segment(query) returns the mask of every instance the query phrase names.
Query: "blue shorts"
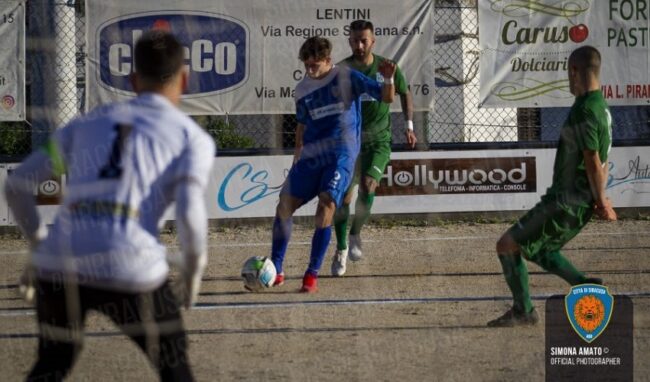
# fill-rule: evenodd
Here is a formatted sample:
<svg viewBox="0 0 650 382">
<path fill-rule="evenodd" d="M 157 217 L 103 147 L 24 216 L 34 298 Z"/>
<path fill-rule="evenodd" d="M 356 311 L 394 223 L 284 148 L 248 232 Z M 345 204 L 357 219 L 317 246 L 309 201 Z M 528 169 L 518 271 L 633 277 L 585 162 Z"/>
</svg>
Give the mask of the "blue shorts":
<svg viewBox="0 0 650 382">
<path fill-rule="evenodd" d="M 347 155 L 339 155 L 327 159 L 319 158 L 299 159 L 290 170 L 281 192 L 281 194 L 288 194 L 303 201 L 303 203 L 307 203 L 322 192 L 327 192 L 335 202 L 337 207 L 339 207 L 350 183 L 356 158 L 352 158 Z"/>
</svg>

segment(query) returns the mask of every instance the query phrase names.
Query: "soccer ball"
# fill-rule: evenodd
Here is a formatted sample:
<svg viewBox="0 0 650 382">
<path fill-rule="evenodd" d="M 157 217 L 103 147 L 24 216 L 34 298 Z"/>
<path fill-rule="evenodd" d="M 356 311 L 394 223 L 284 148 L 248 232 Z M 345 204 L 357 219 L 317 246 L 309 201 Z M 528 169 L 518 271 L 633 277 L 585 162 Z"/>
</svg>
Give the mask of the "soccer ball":
<svg viewBox="0 0 650 382">
<path fill-rule="evenodd" d="M 269 257 L 259 256 L 253 256 L 246 260 L 242 267 L 241 274 L 244 282 L 244 286 L 248 291 L 258 292 L 264 289 L 272 286 L 276 278 L 276 269 L 273 263 Z"/>
</svg>

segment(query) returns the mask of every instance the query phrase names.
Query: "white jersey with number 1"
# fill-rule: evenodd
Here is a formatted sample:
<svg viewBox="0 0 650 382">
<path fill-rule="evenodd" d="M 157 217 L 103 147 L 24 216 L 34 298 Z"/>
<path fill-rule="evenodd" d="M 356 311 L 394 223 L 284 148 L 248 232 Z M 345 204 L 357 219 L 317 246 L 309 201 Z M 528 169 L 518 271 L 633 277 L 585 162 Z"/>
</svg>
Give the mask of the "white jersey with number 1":
<svg viewBox="0 0 650 382">
<path fill-rule="evenodd" d="M 165 248 L 157 239 L 160 220 L 165 210 L 173 200 L 176 185 L 180 182 L 197 181 L 205 190 L 215 153 L 215 146 L 212 138 L 191 119 L 182 113 L 165 98 L 154 94 L 144 94 L 128 102 L 101 107 L 75 120 L 53 135 L 48 150 L 54 164 L 58 162 L 65 166 L 66 190 L 63 203 L 46 239 L 38 246 L 33 257 L 33 263 L 41 275 L 69 274 L 77 277 L 79 283 L 105 288 L 136 292 L 152 290 L 164 283 L 168 273 Z"/>
</svg>

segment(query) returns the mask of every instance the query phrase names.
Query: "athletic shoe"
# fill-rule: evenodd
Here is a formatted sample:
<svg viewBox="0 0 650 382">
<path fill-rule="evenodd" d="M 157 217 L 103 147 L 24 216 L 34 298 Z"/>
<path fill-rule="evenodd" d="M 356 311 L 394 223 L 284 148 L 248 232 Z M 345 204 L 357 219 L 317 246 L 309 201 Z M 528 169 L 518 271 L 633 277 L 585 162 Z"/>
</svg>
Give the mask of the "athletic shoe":
<svg viewBox="0 0 650 382">
<path fill-rule="evenodd" d="M 318 288 L 317 286 L 318 280 L 318 276 L 309 272 L 306 272 L 303 278 L 303 284 L 301 290 L 300 288 L 300 292 L 307 293 L 313 293 L 317 292 Z"/>
<path fill-rule="evenodd" d="M 284 284 L 285 277 L 284 273 L 281 273 L 276 275 L 276 278 L 273 284 L 273 287 L 280 286 Z"/>
<path fill-rule="evenodd" d="M 535 325 L 539 321 L 539 317 L 535 309 L 527 313 L 516 311 L 513 307 L 504 314 L 498 318 L 488 322 L 487 325 L 489 327 L 503 327 L 526 326 L 530 326 Z"/>
<path fill-rule="evenodd" d="M 361 260 L 363 256 L 361 240 L 360 235 L 354 235 L 350 234 L 349 237 L 349 259 L 355 262 Z"/>
<path fill-rule="evenodd" d="M 331 267 L 331 272 L 333 276 L 343 276 L 346 271 L 346 266 L 348 255 L 348 248 L 341 250 L 336 250 Z"/>
<path fill-rule="evenodd" d="M 591 284 L 604 285 L 604 283 L 603 279 L 595 277 L 585 278 L 584 284 Z"/>
</svg>

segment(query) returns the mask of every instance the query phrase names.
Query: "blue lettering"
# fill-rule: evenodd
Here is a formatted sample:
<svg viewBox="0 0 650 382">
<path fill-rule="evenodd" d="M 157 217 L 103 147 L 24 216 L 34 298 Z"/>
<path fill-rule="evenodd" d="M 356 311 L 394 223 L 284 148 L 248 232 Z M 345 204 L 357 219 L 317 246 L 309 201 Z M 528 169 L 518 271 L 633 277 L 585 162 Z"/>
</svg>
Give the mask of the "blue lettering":
<svg viewBox="0 0 650 382">
<path fill-rule="evenodd" d="M 273 194 L 279 193 L 282 186 L 276 186 L 272 187 L 266 182 L 269 176 L 268 171 L 264 170 L 253 173 L 253 166 L 249 163 L 241 163 L 233 168 L 226 176 L 220 187 L 218 194 L 218 204 L 221 209 L 230 212 L 247 206 Z M 229 188 L 230 182 L 237 173 L 240 173 L 240 180 L 248 180 L 253 186 L 242 190 L 237 203 L 232 205 L 226 201 L 226 194 Z"/>
</svg>

